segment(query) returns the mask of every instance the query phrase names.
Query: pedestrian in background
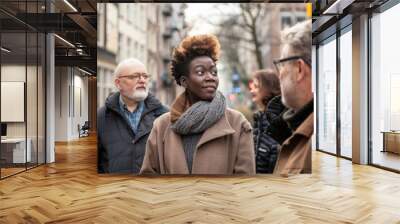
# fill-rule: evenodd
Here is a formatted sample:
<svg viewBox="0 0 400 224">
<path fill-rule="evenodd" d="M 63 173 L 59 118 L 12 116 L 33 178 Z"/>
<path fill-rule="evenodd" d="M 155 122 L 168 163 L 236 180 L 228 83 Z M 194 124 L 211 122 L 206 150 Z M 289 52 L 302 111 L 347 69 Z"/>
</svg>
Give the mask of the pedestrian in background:
<svg viewBox="0 0 400 224">
<path fill-rule="evenodd" d="M 252 100 L 258 106 L 259 110 L 254 114 L 253 119 L 254 122 L 253 127 L 254 142 L 256 159 L 256 173 L 272 173 L 275 166 L 280 145 L 291 135 L 291 131 L 281 115 L 287 108 L 281 103 L 281 93 L 279 79 L 274 70 L 268 69 L 256 71 L 253 76 L 251 88 Z"/>
</svg>

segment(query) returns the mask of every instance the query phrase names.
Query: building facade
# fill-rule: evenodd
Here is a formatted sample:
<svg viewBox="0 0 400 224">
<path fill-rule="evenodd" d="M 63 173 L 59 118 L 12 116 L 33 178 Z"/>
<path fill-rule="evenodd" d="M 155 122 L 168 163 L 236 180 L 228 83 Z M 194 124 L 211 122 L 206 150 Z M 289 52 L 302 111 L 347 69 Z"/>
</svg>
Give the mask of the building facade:
<svg viewBox="0 0 400 224">
<path fill-rule="evenodd" d="M 108 95 L 117 90 L 114 86 L 113 81 L 113 72 L 117 64 L 123 59 L 133 57 L 143 62 L 152 78 L 150 86 L 150 91 L 154 94 L 165 104 L 171 103 L 175 98 L 177 88 L 169 72 L 169 64 L 173 48 L 178 44 L 184 35 L 184 14 L 185 4 L 179 3 L 151 4 L 135 3 L 99 3 L 98 6 L 98 75 L 98 107 L 103 105 Z"/>
</svg>

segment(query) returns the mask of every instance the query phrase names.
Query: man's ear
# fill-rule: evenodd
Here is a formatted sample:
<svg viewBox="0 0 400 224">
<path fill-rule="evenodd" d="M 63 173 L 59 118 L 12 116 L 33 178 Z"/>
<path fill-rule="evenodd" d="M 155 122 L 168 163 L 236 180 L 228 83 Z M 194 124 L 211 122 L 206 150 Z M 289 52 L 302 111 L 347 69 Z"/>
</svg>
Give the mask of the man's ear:
<svg viewBox="0 0 400 224">
<path fill-rule="evenodd" d="M 297 77 L 296 81 L 300 81 L 305 78 L 306 74 L 306 67 L 305 67 L 306 65 L 304 61 L 302 60 L 297 60 L 296 67 L 297 65 Z"/>
<path fill-rule="evenodd" d="M 186 88 L 187 88 L 187 81 L 186 83 L 187 80 L 185 76 L 183 74 L 180 78 L 180 82 L 183 87 Z"/>
<path fill-rule="evenodd" d="M 114 84 L 118 90 L 119 88 L 120 90 L 120 80 L 117 78 L 115 78 L 114 80 Z"/>
</svg>

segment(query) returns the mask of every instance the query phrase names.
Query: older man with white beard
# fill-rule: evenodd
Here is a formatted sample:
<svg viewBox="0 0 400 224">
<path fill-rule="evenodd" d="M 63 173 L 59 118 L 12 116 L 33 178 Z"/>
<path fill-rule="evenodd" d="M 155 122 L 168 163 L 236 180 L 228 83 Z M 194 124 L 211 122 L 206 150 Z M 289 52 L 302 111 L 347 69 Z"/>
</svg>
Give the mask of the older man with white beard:
<svg viewBox="0 0 400 224">
<path fill-rule="evenodd" d="M 139 173 L 142 164 L 146 146 L 147 139 L 152 128 L 154 120 L 161 115 L 168 111 L 154 96 L 148 93 L 148 87 L 150 76 L 146 71 L 145 65 L 136 59 L 130 58 L 119 63 L 114 73 L 114 84 L 119 91 L 109 96 L 106 101 L 105 105 L 98 110 L 97 118 L 98 152 L 98 173 Z"/>
</svg>

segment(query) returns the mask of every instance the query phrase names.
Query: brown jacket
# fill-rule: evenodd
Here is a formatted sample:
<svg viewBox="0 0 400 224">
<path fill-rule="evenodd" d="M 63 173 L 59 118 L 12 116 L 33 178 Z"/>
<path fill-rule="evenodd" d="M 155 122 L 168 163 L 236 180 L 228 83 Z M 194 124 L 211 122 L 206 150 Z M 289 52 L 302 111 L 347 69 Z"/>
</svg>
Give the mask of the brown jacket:
<svg viewBox="0 0 400 224">
<path fill-rule="evenodd" d="M 252 130 L 249 122 L 237 111 L 227 108 L 223 117 L 212 126 L 204 131 L 197 145 L 193 160 L 192 170 L 192 174 L 219 174 L 223 175 L 240 174 L 255 174 L 255 164 L 254 149 L 252 137 Z M 175 133 L 170 127 L 171 123 L 170 113 L 166 113 L 158 118 L 155 122 L 147 142 L 146 150 L 143 163 L 140 174 L 149 174 L 153 173 L 164 174 L 189 174 L 189 173 L 180 135 Z"/>
<path fill-rule="evenodd" d="M 282 145 L 280 151 L 274 171 L 274 174 L 278 174 L 280 175 L 287 176 L 290 174 L 311 173 L 311 139 L 313 132 L 313 113 L 311 113 L 306 119 L 295 131 Z"/>
</svg>

